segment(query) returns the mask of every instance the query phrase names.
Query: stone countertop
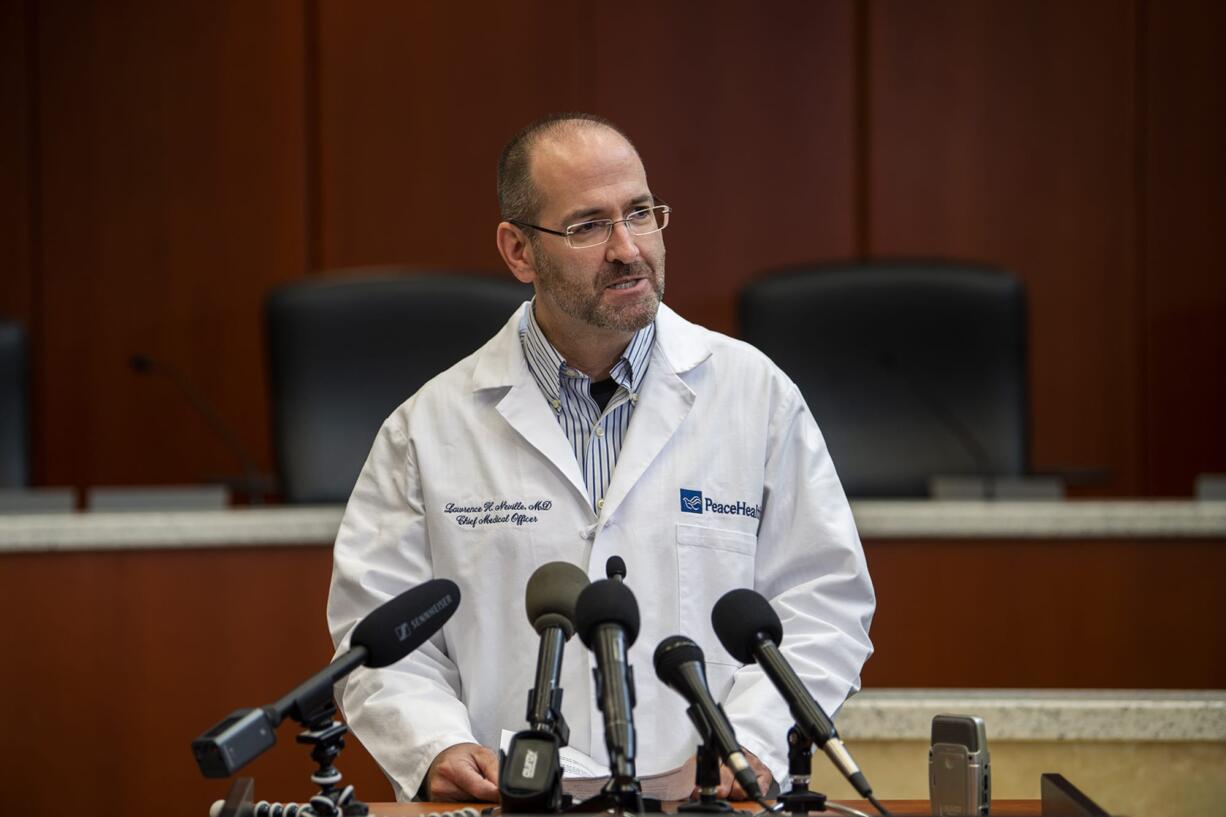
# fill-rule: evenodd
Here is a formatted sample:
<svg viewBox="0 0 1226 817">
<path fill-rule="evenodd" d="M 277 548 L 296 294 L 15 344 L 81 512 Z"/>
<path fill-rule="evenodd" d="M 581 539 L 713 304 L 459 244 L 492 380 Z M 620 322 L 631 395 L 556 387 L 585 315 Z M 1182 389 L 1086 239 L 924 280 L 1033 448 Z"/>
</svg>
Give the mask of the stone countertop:
<svg viewBox="0 0 1226 817">
<path fill-rule="evenodd" d="M 851 503 L 862 539 L 874 540 L 938 538 L 943 539 L 1109 538 L 1132 539 L 1209 538 L 1226 540 L 1226 503 L 1169 500 L 1033 502 L 1009 501 L 903 501 L 871 500 Z M 343 510 L 342 506 L 285 506 L 204 511 L 107 512 L 24 514 L 0 514 L 0 552 L 16 552 L 197 547 L 291 545 L 329 545 L 334 541 Z"/>
<path fill-rule="evenodd" d="M 989 744 L 994 741 L 1181 742 L 1226 742 L 1226 690 L 1193 691 L 1173 690 L 1020 690 L 998 689 L 867 689 L 849 699 L 837 716 L 836 725 L 844 741 L 930 740 L 932 716 L 942 713 L 980 716 L 985 722 Z"/>
<path fill-rule="evenodd" d="M 264 508 L 237 508 L 225 510 L 148 512 L 88 512 L 57 514 L 26 514 L 0 515 L 0 552 L 149 549 L 155 548 L 298 545 L 331 545 L 335 540 L 343 510 L 342 506 L 285 506 Z"/>
<path fill-rule="evenodd" d="M 932 538 L 1226 538 L 1226 502 L 1181 500 L 1054 501 L 942 501 L 861 500 L 851 503 L 862 539 Z"/>
</svg>

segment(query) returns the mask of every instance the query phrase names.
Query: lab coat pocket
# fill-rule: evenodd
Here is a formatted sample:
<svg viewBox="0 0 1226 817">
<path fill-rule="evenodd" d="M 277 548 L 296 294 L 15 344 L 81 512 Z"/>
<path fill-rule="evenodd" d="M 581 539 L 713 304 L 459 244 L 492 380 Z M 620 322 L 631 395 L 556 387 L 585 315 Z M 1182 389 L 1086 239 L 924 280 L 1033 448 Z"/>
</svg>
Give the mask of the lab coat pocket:
<svg viewBox="0 0 1226 817">
<path fill-rule="evenodd" d="M 723 648 L 715 634 L 711 622 L 711 612 L 716 601 L 727 592 L 733 589 L 753 586 L 756 537 L 753 533 L 681 523 L 676 523 L 679 619 L 683 634 L 695 640 L 703 650 L 708 664 L 739 665 Z M 709 667 L 707 674 L 724 676 Z"/>
</svg>

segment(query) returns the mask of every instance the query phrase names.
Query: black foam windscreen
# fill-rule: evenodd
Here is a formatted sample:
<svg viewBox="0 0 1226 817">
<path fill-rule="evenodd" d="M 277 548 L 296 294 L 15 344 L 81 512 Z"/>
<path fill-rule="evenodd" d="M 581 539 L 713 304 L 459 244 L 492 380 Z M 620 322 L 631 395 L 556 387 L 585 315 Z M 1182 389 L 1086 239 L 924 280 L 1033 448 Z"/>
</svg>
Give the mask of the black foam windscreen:
<svg viewBox="0 0 1226 817">
<path fill-rule="evenodd" d="M 612 579 L 618 576 L 624 580 L 627 575 L 627 570 L 625 562 L 620 556 L 613 555 L 606 561 L 606 577 Z"/>
<path fill-rule="evenodd" d="M 580 593 L 575 609 L 576 630 L 585 646 L 592 650 L 595 630 L 602 624 L 615 624 L 623 628 L 627 648 L 632 645 L 637 637 L 640 625 L 639 610 L 634 595 L 625 584 L 613 580 L 603 579 L 592 583 Z"/>
<path fill-rule="evenodd" d="M 739 588 L 728 592 L 717 601 L 712 611 L 712 624 L 715 633 L 727 652 L 743 664 L 755 663 L 755 658 L 752 649 L 758 633 L 764 633 L 777 645 L 782 644 L 783 628 L 778 615 L 762 595 L 751 589 Z"/>
<path fill-rule="evenodd" d="M 453 581 L 446 579 L 432 579 L 398 595 L 368 614 L 356 627 L 351 638 L 351 647 L 363 647 L 369 652 L 364 666 L 378 668 L 394 663 L 419 647 L 443 626 L 455 611 L 460 601 L 460 590 Z"/>
<path fill-rule="evenodd" d="M 705 667 L 705 657 L 701 648 L 693 641 L 685 636 L 675 635 L 667 638 L 658 645 L 653 656 L 653 662 L 657 676 L 667 684 L 671 685 L 678 667 L 685 663 L 694 661 Z"/>
<path fill-rule="evenodd" d="M 574 634 L 575 608 L 580 593 L 590 584 L 586 573 L 576 565 L 566 562 L 556 561 L 544 564 L 537 568 L 528 581 L 525 596 L 525 604 L 528 620 L 539 634 L 549 627 L 561 627 L 567 640 Z"/>
</svg>

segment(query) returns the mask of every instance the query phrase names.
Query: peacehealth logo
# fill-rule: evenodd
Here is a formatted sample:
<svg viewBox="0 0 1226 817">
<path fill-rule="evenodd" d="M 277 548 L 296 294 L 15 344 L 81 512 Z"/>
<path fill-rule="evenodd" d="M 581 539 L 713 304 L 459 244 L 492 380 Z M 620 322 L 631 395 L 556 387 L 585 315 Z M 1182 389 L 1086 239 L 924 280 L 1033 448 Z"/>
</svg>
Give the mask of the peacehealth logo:
<svg viewBox="0 0 1226 817">
<path fill-rule="evenodd" d="M 711 498 L 704 498 L 702 491 L 680 488 L 680 508 L 683 513 L 701 514 L 705 512 L 723 515 L 740 515 L 756 519 L 760 517 L 761 510 L 760 506 L 751 505 L 743 501 L 732 503 L 719 502 Z"/>
</svg>

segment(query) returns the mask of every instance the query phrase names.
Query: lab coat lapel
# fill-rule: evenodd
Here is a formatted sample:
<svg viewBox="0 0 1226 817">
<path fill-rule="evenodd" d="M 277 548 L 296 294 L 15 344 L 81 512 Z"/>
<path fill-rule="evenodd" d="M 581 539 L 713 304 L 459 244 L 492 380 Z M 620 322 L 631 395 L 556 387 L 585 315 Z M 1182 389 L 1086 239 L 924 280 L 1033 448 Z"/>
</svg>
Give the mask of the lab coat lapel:
<svg viewBox="0 0 1226 817">
<path fill-rule="evenodd" d="M 584 505 L 590 509 L 590 502 L 575 454 L 565 437 L 553 412 L 530 374 L 526 381 L 515 384 L 497 406 L 497 410 L 520 435 L 547 459 L 571 484 L 582 499 Z"/>
<path fill-rule="evenodd" d="M 685 321 L 662 304 L 657 315 L 657 332 L 650 365 L 606 494 L 602 518 L 611 518 L 623 500 L 668 443 L 689 414 L 695 402 L 695 394 L 681 376 L 709 357 L 710 351 L 701 328 Z"/>
<path fill-rule="evenodd" d="M 523 355 L 520 331 L 526 303 L 477 354 L 478 358 L 473 377 L 474 390 L 510 388 L 497 403 L 496 410 L 519 435 L 542 455 L 571 485 L 590 512 L 590 502 L 577 460 L 551 409 L 532 376 Z"/>
</svg>

